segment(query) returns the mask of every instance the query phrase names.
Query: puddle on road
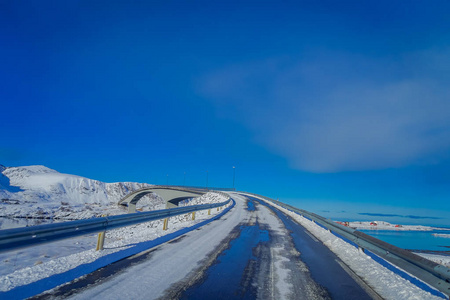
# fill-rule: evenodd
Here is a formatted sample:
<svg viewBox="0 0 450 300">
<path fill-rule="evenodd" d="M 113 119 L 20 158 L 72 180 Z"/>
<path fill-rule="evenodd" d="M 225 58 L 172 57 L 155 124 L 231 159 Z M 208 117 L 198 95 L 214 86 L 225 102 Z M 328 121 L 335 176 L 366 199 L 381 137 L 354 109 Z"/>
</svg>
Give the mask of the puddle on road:
<svg viewBox="0 0 450 300">
<path fill-rule="evenodd" d="M 258 258 L 254 256 L 253 249 L 260 243 L 268 242 L 270 238 L 268 230 L 261 229 L 258 223 L 256 225 L 250 226 L 240 226 L 240 234 L 237 238 L 230 242 L 230 247 L 222 252 L 218 257 L 216 261 L 205 273 L 203 281 L 196 284 L 187 289 L 179 299 L 256 299 L 256 289 L 251 284 L 251 279 L 256 271 L 253 267 L 252 274 L 248 274 L 249 270 L 248 265 L 255 265 L 252 261 L 256 262 Z"/>
<path fill-rule="evenodd" d="M 256 211 L 256 208 L 253 200 L 249 198 L 248 197 L 247 204 L 247 210 L 250 211 Z"/>
</svg>

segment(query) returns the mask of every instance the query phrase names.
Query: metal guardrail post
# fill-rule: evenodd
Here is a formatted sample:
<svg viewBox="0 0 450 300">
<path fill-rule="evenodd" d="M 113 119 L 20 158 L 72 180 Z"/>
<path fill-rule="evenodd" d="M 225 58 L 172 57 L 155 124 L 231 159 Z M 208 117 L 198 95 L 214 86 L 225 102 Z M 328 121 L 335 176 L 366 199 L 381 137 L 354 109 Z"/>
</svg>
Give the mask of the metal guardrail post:
<svg viewBox="0 0 450 300">
<path fill-rule="evenodd" d="M 165 218 L 163 224 L 163 229 L 164 231 L 168 229 L 168 224 L 169 218 Z"/>
<path fill-rule="evenodd" d="M 97 251 L 103 250 L 104 246 L 105 236 L 106 232 L 104 231 L 99 233 L 98 232 L 98 236 L 96 250 Z"/>
</svg>

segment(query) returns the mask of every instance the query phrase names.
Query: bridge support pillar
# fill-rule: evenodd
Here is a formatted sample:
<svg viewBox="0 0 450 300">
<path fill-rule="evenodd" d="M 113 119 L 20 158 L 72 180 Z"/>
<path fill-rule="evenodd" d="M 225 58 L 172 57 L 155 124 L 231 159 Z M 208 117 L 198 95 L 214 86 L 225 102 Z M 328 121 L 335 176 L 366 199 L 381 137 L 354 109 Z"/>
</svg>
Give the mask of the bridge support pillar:
<svg viewBox="0 0 450 300">
<path fill-rule="evenodd" d="M 208 215 L 211 215 L 211 209 L 208 210 Z"/>
<path fill-rule="evenodd" d="M 164 218 L 163 229 L 163 230 L 167 230 L 168 228 L 168 218 L 166 218 L 165 220 Z"/>
<path fill-rule="evenodd" d="M 129 203 L 128 206 L 128 213 L 136 213 L 136 205 L 133 203 Z"/>
<path fill-rule="evenodd" d="M 166 202 L 166 209 L 175 208 L 179 206 L 177 205 L 176 205 L 168 201 L 163 198 Z"/>
<path fill-rule="evenodd" d="M 196 211 L 192 212 L 192 220 L 195 220 L 195 212 Z"/>
<path fill-rule="evenodd" d="M 118 205 L 128 206 L 128 213 L 136 213 L 136 204 L 140 199 L 148 194 L 154 193 L 161 197 L 166 203 L 166 209 L 174 208 L 178 207 L 180 202 L 188 199 L 198 197 L 207 193 L 208 191 L 204 189 L 196 189 L 175 187 L 165 186 L 151 186 L 136 191 L 129 194 L 119 201 Z"/>
</svg>

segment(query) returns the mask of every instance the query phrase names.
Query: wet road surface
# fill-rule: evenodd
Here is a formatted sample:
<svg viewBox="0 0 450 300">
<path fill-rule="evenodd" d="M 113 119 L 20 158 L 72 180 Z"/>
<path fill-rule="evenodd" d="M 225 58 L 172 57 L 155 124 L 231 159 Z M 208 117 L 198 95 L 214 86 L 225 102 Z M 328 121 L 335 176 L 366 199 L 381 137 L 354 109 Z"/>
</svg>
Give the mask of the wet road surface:
<svg viewBox="0 0 450 300">
<path fill-rule="evenodd" d="M 230 242 L 230 247 L 221 253 L 213 264 L 195 284 L 185 290 L 180 298 L 185 299 L 328 299 L 372 299 L 344 269 L 336 256 L 302 227 L 278 210 L 253 197 L 247 197 L 247 210 L 253 214 L 256 221 L 255 225 L 241 225 L 237 230 L 241 231 L 238 237 Z M 283 223 L 285 230 L 276 230 L 273 218 L 269 223 L 259 219 L 268 212 Z M 286 275 L 281 284 L 274 284 L 273 281 L 280 281 L 283 273 Z M 272 250 L 277 248 L 279 252 L 275 256 Z"/>
<path fill-rule="evenodd" d="M 152 249 L 145 253 L 118 263 L 121 267 L 107 267 L 117 271 L 100 270 L 82 279 L 87 285 L 75 281 L 59 291 L 55 291 L 42 299 L 55 298 L 91 299 L 97 297 L 112 299 L 346 299 L 372 299 L 345 270 L 338 258 L 294 221 L 276 209 L 255 198 L 246 198 L 233 193 L 237 206 L 220 219 L 186 234 L 181 238 Z"/>
<path fill-rule="evenodd" d="M 327 290 L 332 299 L 373 299 L 367 293 L 350 275 L 347 270 L 342 267 L 343 264 L 338 257 L 319 241 L 314 237 L 304 228 L 277 209 L 272 207 L 253 197 L 253 200 L 270 208 L 283 223 L 290 233 L 296 248 L 301 254 L 300 259 L 306 264 L 310 271 L 313 279 Z"/>
</svg>

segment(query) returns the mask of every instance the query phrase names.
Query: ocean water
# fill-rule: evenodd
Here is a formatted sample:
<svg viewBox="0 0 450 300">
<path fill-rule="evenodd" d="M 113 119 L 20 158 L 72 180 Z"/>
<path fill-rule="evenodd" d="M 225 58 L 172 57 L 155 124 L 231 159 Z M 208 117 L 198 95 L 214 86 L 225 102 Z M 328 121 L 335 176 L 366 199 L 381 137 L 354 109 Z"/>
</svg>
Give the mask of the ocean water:
<svg viewBox="0 0 450 300">
<path fill-rule="evenodd" d="M 450 229 L 448 230 L 417 231 L 406 231 L 384 230 L 360 230 L 360 231 L 386 242 L 394 245 L 401 248 L 410 250 L 433 251 L 447 251 L 450 255 L 450 237 L 447 238 L 443 237 L 437 237 L 433 235 L 433 233 L 444 234 L 450 235 Z"/>
</svg>

